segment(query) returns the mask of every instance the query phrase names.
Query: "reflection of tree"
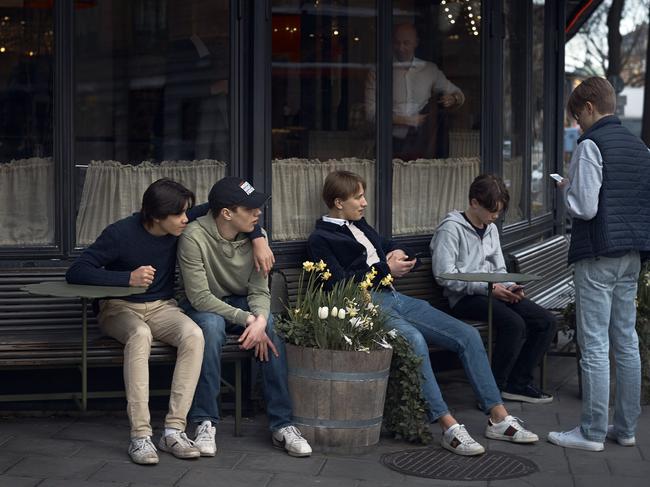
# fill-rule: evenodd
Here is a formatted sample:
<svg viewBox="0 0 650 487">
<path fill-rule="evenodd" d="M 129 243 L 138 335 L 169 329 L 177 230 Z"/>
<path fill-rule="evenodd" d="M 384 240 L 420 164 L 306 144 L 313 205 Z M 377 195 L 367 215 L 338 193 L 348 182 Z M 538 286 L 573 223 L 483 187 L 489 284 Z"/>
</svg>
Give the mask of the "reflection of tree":
<svg viewBox="0 0 650 487">
<path fill-rule="evenodd" d="M 626 86 L 642 86 L 645 75 L 645 53 L 648 34 L 648 11 L 650 0 L 612 0 L 602 5 L 583 26 L 570 43 L 573 48 L 566 51 L 566 63 L 576 67 L 575 72 L 579 77 L 600 76 L 620 76 Z M 626 26 L 627 34 L 621 35 L 621 25 Z"/>
</svg>

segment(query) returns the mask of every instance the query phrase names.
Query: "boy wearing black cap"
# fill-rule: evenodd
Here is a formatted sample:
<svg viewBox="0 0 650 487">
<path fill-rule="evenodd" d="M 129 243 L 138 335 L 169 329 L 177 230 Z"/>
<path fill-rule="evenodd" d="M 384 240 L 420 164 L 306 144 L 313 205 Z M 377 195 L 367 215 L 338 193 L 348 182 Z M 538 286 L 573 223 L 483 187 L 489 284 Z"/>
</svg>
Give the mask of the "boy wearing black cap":
<svg viewBox="0 0 650 487">
<path fill-rule="evenodd" d="M 195 442 L 203 455 L 216 455 L 215 426 L 219 419 L 218 400 L 221 373 L 220 358 L 222 347 L 226 339 L 226 332 L 241 332 L 240 342 L 242 349 L 255 349 L 255 356 L 260 360 L 264 387 L 264 394 L 274 446 L 284 448 L 292 456 L 309 456 L 312 448 L 291 423 L 292 409 L 288 390 L 284 345 L 273 329 L 273 320 L 270 311 L 270 295 L 267 279 L 255 269 L 250 239 L 247 235 L 259 221 L 261 209 L 268 197 L 240 178 L 228 177 L 220 180 L 212 188 L 209 195 L 209 213 L 189 225 L 179 241 L 178 257 L 188 302 L 183 305 L 189 315 L 203 330 L 205 346 L 202 368 L 193 403 L 187 419 L 197 425 Z"/>
</svg>

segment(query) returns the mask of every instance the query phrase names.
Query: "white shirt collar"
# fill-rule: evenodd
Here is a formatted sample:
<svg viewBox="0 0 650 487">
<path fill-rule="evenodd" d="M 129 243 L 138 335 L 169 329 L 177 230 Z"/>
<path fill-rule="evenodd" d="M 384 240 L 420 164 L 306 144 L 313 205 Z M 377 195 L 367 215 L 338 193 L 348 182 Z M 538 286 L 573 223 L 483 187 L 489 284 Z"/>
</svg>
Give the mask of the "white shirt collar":
<svg viewBox="0 0 650 487">
<path fill-rule="evenodd" d="M 331 217 L 325 214 L 322 218 L 323 221 L 335 224 L 341 226 L 349 225 L 349 223 L 347 220 L 338 218 Z"/>
</svg>

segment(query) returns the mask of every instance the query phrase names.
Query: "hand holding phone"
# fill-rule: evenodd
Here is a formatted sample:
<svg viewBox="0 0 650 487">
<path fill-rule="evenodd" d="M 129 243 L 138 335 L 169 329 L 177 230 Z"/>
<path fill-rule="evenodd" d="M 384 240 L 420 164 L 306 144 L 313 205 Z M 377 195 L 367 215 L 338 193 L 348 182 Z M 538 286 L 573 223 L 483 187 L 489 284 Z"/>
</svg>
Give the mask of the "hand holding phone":
<svg viewBox="0 0 650 487">
<path fill-rule="evenodd" d="M 525 287 L 522 285 L 518 284 L 514 284 L 507 288 L 508 290 L 509 291 L 515 293 L 523 289 Z"/>
<path fill-rule="evenodd" d="M 550 173 L 549 176 L 550 177 L 556 181 L 558 182 L 562 182 L 564 178 L 559 174 L 555 173 Z"/>
</svg>

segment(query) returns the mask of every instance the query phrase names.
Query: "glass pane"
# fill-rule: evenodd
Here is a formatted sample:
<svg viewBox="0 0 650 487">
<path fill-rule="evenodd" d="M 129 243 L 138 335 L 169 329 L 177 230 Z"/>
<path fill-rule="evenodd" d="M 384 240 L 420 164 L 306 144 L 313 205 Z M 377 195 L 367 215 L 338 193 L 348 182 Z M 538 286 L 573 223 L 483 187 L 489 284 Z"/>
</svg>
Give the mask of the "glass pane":
<svg viewBox="0 0 650 487">
<path fill-rule="evenodd" d="M 504 5 L 505 28 L 503 77 L 504 81 L 503 139 L 503 178 L 510 194 L 510 205 L 505 217 L 505 223 L 510 224 L 518 222 L 526 218 L 525 210 L 526 186 L 523 175 L 523 167 L 525 152 L 525 140 L 526 122 L 525 118 L 526 96 L 526 65 L 527 61 L 526 44 L 526 27 L 527 3 L 520 0 L 507 0 Z"/>
<path fill-rule="evenodd" d="M 544 80 L 544 20 L 545 0 L 533 0 L 533 30 L 532 61 L 533 71 L 532 78 L 533 104 L 532 133 L 531 168 L 531 217 L 539 216 L 549 211 L 549 194 L 548 189 L 549 179 L 547 175 L 548 169 L 544 163 L 544 95 L 545 91 Z"/>
<path fill-rule="evenodd" d="M 375 69 L 376 49 L 376 2 L 369 0 L 325 0 L 305 2 L 301 0 L 273 0 L 272 5 L 272 217 L 273 224 L 272 235 L 274 240 L 306 239 L 314 226 L 314 221 L 327 211 L 319 196 L 325 176 L 334 169 L 345 169 L 361 174 L 367 182 L 367 194 L 370 204 L 366 218 L 372 224 L 376 201 L 373 196 L 375 184 L 375 122 L 366 115 L 364 101 L 367 79 Z"/>
<path fill-rule="evenodd" d="M 393 2 L 393 166 L 393 235 L 432 233 L 441 219 L 453 208 L 466 208 L 469 186 L 480 170 L 481 78 L 481 0 L 443 0 L 439 2 L 424 2 L 413 0 L 400 0 Z"/>
<path fill-rule="evenodd" d="M 210 186 L 225 174 L 230 151 L 229 100 L 230 56 L 229 21 L 229 0 L 174 0 L 98 0 L 75 12 L 75 67 L 76 71 L 75 132 L 77 219 L 77 245 L 90 244 L 106 225 L 139 209 L 143 192 L 150 183 L 162 177 L 169 177 L 182 183 L 195 192 L 198 202 L 206 201 Z"/>
<path fill-rule="evenodd" d="M 55 183 L 53 152 L 53 74 L 54 38 L 52 8 L 45 5 L 31 7 L 23 6 L 23 2 L 0 2 L 0 229 L 0 246 L 35 246 L 53 244 L 55 240 Z"/>
</svg>

